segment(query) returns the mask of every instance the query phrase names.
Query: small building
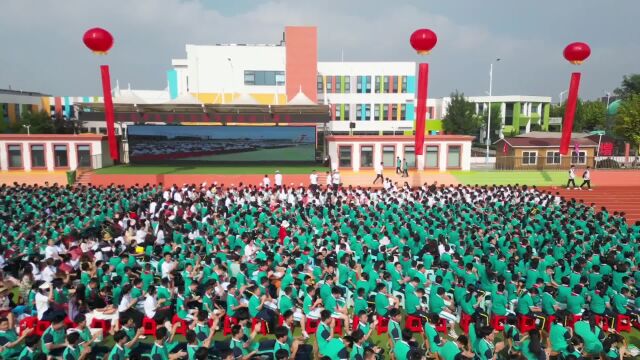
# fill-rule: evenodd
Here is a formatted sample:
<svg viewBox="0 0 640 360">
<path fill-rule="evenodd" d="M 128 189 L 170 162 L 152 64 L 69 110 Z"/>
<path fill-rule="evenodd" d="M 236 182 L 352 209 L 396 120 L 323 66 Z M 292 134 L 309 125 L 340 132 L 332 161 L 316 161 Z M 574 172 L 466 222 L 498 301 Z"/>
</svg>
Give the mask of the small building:
<svg viewBox="0 0 640 360">
<path fill-rule="evenodd" d="M 81 134 L 77 135 L 71 134 L 0 134 L 0 171 L 27 171 L 38 170 L 53 171 L 85 169 L 95 169 L 107 166 L 113 165 L 109 152 L 107 136 L 92 134 Z"/>
<path fill-rule="evenodd" d="M 373 170 L 375 164 L 383 163 L 384 168 L 395 169 L 397 157 L 406 159 L 411 169 L 444 171 L 451 170 L 470 170 L 472 136 L 456 135 L 447 135 L 425 136 L 424 156 L 415 157 L 415 142 L 413 136 L 395 136 L 355 135 L 351 136 L 333 135 L 327 137 L 328 154 L 331 160 L 332 169 L 347 169 L 357 172 L 361 170 Z"/>
<path fill-rule="evenodd" d="M 496 169 L 501 170 L 550 170 L 567 169 L 572 165 L 579 167 L 593 166 L 597 151 L 598 143 L 582 134 L 572 137 L 569 154 L 565 155 L 560 155 L 560 143 L 561 139 L 558 133 L 547 133 L 546 137 L 539 136 L 539 133 L 532 137 L 522 136 L 501 139 L 495 142 L 496 146 Z"/>
</svg>

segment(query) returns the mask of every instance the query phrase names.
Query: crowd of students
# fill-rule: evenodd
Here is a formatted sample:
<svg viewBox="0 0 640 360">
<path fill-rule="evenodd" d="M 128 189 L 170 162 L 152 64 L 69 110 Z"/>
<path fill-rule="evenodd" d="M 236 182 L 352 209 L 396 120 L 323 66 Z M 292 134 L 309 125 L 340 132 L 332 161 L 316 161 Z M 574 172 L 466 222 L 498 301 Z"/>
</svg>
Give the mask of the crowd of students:
<svg viewBox="0 0 640 360">
<path fill-rule="evenodd" d="M 477 187 L 425 185 L 417 189 L 389 183 L 382 189 L 333 186 L 291 187 L 276 185 L 186 184 L 182 186 L 89 187 L 39 186 L 0 186 L 0 265 L 3 285 L 0 289 L 0 354 L 3 359 L 137 359 L 145 356 L 154 359 L 422 359 L 427 357 L 445 360 L 620 358 L 633 352 L 619 333 L 620 319 L 637 325 L 640 302 L 637 285 L 640 280 L 640 224 L 628 225 L 623 216 L 531 188 L 512 186 Z M 155 334 L 145 336 L 144 324 L 156 324 Z M 91 328 L 95 322 L 109 325 L 100 330 Z M 46 325 L 42 335 L 35 334 L 40 323 Z"/>
</svg>

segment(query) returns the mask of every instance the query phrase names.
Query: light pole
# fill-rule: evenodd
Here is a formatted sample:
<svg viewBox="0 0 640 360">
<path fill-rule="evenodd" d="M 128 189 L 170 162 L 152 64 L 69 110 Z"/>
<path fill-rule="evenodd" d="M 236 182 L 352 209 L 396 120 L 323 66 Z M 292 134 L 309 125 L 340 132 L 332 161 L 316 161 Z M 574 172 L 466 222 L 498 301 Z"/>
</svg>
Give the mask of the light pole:
<svg viewBox="0 0 640 360">
<path fill-rule="evenodd" d="M 559 93 L 559 104 L 561 107 L 562 103 L 562 99 L 564 94 L 568 92 L 568 90 L 564 90 Z"/>
<path fill-rule="evenodd" d="M 489 157 L 490 139 L 491 114 L 492 87 L 493 71 L 493 61 L 490 65 L 489 82 L 489 90 L 488 113 L 487 127 L 486 142 L 486 153 L 485 160 L 488 165 L 489 161 Z M 502 59 L 498 58 L 494 61 L 498 62 Z"/>
<path fill-rule="evenodd" d="M 235 93 L 234 78 L 234 68 L 232 60 L 232 58 L 228 57 L 227 60 L 229 64 L 231 71 L 231 77 L 230 86 L 230 90 L 232 90 L 231 97 L 231 102 L 233 102 Z"/>
<path fill-rule="evenodd" d="M 33 125 L 22 125 L 23 127 L 27 129 L 28 135 L 29 137 L 30 135 L 30 127 Z"/>
</svg>

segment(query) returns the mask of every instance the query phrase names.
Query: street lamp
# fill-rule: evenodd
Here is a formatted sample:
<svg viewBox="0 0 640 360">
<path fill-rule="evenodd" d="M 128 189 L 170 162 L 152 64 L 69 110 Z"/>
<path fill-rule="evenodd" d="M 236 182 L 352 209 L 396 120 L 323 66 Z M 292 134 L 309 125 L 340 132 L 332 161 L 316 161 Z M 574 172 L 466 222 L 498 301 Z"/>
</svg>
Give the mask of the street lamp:
<svg viewBox="0 0 640 360">
<path fill-rule="evenodd" d="M 600 149 L 602 136 L 605 135 L 605 131 L 597 130 L 598 131 L 593 131 L 589 133 L 590 136 L 597 135 L 599 136 L 598 146 L 597 151 L 596 158 L 595 162 L 594 167 L 597 168 L 597 159 L 599 156 Z"/>
<path fill-rule="evenodd" d="M 559 104 L 561 107 L 562 103 L 562 99 L 564 94 L 568 92 L 568 88 L 567 90 L 561 91 L 559 94 Z"/>
<path fill-rule="evenodd" d="M 23 127 L 27 129 L 28 135 L 29 137 L 30 133 L 30 127 L 33 125 L 22 125 Z"/>
<path fill-rule="evenodd" d="M 489 157 L 490 137 L 491 115 L 491 107 L 492 93 L 493 65 L 493 61 L 490 65 L 489 84 L 489 90 L 488 113 L 487 127 L 486 148 L 486 154 L 485 159 L 487 164 L 489 161 Z M 501 59 L 496 57 L 495 62 L 499 62 Z"/>
</svg>

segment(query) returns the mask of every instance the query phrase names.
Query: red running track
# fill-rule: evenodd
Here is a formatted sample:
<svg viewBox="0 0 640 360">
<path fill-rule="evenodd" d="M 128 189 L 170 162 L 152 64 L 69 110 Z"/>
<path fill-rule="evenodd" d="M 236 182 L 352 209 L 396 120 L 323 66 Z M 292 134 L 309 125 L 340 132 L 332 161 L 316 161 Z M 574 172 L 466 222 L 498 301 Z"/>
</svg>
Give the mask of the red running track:
<svg viewBox="0 0 640 360">
<path fill-rule="evenodd" d="M 558 193 L 567 200 L 575 199 L 577 201 L 581 201 L 588 206 L 594 204 L 599 212 L 603 206 L 611 213 L 615 211 L 624 212 L 628 223 L 632 224 L 640 220 L 640 186 L 633 187 L 629 186 L 625 187 L 617 186 L 599 186 L 592 191 L 582 190 L 568 190 L 564 188 L 543 188 L 543 190 L 551 191 L 553 194 Z"/>
</svg>

